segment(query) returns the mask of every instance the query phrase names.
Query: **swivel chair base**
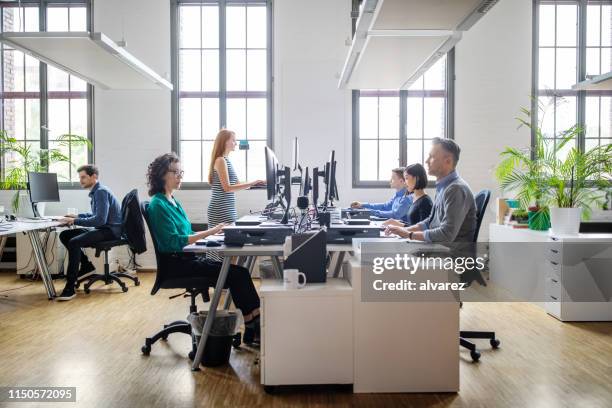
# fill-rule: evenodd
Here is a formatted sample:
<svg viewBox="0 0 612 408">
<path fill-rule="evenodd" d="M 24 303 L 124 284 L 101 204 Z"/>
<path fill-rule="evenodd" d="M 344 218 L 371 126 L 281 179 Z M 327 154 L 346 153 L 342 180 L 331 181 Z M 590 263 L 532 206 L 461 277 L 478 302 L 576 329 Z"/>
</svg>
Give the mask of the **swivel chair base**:
<svg viewBox="0 0 612 408">
<path fill-rule="evenodd" d="M 138 277 L 122 272 L 110 272 L 110 268 L 108 260 L 108 250 L 104 250 L 104 274 L 98 274 L 90 275 L 84 278 L 76 280 L 76 288 L 78 289 L 81 283 L 86 281 L 84 288 L 85 293 L 89 295 L 92 284 L 99 281 L 103 281 L 106 286 L 115 282 L 120 286 L 123 292 L 127 292 L 128 288 L 120 278 L 126 278 L 132 280 L 135 286 L 139 286 L 140 284 Z M 98 254 L 98 250 L 96 250 L 96 257 Z"/>
<path fill-rule="evenodd" d="M 495 337 L 495 332 L 475 331 L 460 331 L 460 344 L 461 346 L 470 350 L 470 355 L 473 361 L 474 362 L 478 362 L 480 358 L 481 354 L 476 347 L 474 343 L 467 340 L 467 338 L 474 339 L 489 339 L 490 344 L 493 349 L 497 349 L 500 345 L 500 341 Z"/>
</svg>

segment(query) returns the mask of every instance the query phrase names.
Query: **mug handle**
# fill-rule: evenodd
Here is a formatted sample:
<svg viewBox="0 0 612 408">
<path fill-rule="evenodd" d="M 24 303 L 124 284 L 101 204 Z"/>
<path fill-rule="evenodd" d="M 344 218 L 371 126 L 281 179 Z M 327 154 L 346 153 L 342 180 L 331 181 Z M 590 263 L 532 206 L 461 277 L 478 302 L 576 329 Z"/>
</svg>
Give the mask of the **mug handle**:
<svg viewBox="0 0 612 408">
<path fill-rule="evenodd" d="M 298 288 L 303 288 L 306 284 L 306 277 L 304 273 L 300 272 L 298 272 Z M 300 277 L 304 278 L 302 283 L 299 283 Z"/>
</svg>

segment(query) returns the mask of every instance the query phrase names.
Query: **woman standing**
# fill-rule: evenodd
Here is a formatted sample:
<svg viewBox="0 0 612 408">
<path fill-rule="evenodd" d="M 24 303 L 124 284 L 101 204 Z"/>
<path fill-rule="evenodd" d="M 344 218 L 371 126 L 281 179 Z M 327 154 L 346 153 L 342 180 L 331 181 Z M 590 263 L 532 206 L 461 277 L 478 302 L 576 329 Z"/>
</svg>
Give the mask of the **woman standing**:
<svg viewBox="0 0 612 408">
<path fill-rule="evenodd" d="M 210 228 L 223 223 L 231 223 L 235 222 L 237 218 L 237 214 L 235 194 L 236 191 L 244 190 L 256 185 L 265 184 L 264 180 L 257 180 L 252 182 L 240 183 L 231 162 L 228 157 L 231 152 L 235 150 L 237 144 L 236 137 L 234 132 L 226 129 L 221 129 L 217 135 L 214 144 L 211 156 L 209 171 L 208 180 L 212 188 L 212 195 L 208 209 L 208 224 Z M 221 261 L 221 258 L 215 253 L 209 253 L 208 258 L 214 260 Z"/>
</svg>

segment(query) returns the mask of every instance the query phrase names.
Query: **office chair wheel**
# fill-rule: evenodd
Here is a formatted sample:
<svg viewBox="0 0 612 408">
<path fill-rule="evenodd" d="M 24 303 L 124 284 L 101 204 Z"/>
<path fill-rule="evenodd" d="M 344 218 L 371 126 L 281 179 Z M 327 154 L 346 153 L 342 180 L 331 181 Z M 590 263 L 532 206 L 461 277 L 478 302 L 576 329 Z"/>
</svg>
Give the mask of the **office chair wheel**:
<svg viewBox="0 0 612 408">
<path fill-rule="evenodd" d="M 149 345 L 145 345 L 141 347 L 141 351 L 143 355 L 147 356 L 149 355 L 151 350 L 151 346 Z"/>
<path fill-rule="evenodd" d="M 481 353 L 479 351 L 475 350 L 473 351 L 471 351 L 470 354 L 473 361 L 474 362 L 478 362 L 481 356 Z"/>
<path fill-rule="evenodd" d="M 274 386 L 268 385 L 264 385 L 264 389 L 265 393 L 270 394 L 274 394 L 276 390 L 276 387 Z"/>
<path fill-rule="evenodd" d="M 188 358 L 192 361 L 194 360 L 196 352 L 194 351 L 193 350 L 188 353 Z"/>
<path fill-rule="evenodd" d="M 136 278 L 134 282 L 135 284 L 135 286 L 140 286 L 140 282 L 138 278 Z"/>
<path fill-rule="evenodd" d="M 124 284 L 122 287 L 121 285 L 122 292 L 127 292 L 128 290 L 128 289 Z"/>
<path fill-rule="evenodd" d="M 87 295 L 88 294 L 90 293 L 90 289 L 89 288 L 85 288 L 84 291 Z"/>
<path fill-rule="evenodd" d="M 80 286 L 80 282 L 77 281 L 75 284 L 75 291 L 77 288 L 78 290 Z"/>
<path fill-rule="evenodd" d="M 235 348 L 240 348 L 240 347 L 242 343 L 242 335 L 240 331 L 233 336 L 232 345 Z"/>
<path fill-rule="evenodd" d="M 499 348 L 500 344 L 500 341 L 497 339 L 491 339 L 490 341 L 491 347 L 495 349 Z"/>
</svg>

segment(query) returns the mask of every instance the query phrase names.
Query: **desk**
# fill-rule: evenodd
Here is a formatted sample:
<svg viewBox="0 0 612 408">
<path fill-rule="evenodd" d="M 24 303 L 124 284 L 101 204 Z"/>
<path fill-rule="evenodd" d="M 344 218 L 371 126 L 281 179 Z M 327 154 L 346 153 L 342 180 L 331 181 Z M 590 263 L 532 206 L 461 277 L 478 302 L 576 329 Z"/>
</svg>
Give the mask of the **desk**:
<svg viewBox="0 0 612 408">
<path fill-rule="evenodd" d="M 232 257 L 249 257 L 251 262 L 257 256 L 270 256 L 271 258 L 278 278 L 282 278 L 282 268 L 280 265 L 279 257 L 283 255 L 283 245 L 246 245 L 238 247 L 222 245 L 217 247 L 211 247 L 194 244 L 184 247 L 184 252 L 197 253 L 216 252 L 223 258 L 221 269 L 210 305 L 208 319 L 206 319 L 202 334 L 192 366 L 192 370 L 196 371 L 199 370 L 199 362 L 202 357 L 209 332 L 219 304 L 221 295 L 228 273 Z M 349 244 L 335 245 L 328 245 L 328 251 L 335 252 L 345 252 L 352 251 L 353 247 Z M 224 307 L 229 307 L 229 296 Z"/>
<path fill-rule="evenodd" d="M 56 294 L 52 279 L 47 264 L 43 245 L 39 235 L 39 231 L 47 230 L 61 225 L 56 221 L 35 221 L 31 222 L 18 221 L 14 222 L 8 222 L 0 224 L 1 225 L 9 224 L 12 227 L 8 229 L 0 228 L 0 235 L 4 243 L 6 236 L 19 233 L 26 233 L 31 243 L 37 268 L 39 269 L 47 293 L 48 299 L 54 298 Z"/>
</svg>

